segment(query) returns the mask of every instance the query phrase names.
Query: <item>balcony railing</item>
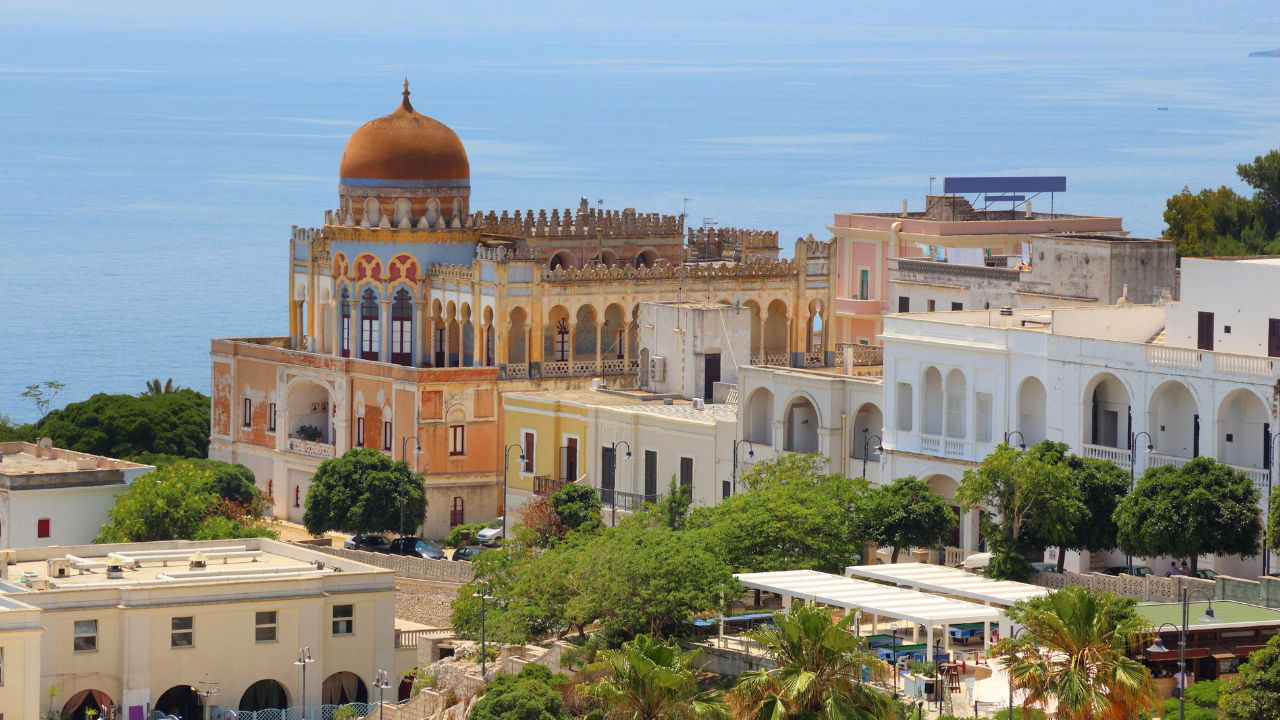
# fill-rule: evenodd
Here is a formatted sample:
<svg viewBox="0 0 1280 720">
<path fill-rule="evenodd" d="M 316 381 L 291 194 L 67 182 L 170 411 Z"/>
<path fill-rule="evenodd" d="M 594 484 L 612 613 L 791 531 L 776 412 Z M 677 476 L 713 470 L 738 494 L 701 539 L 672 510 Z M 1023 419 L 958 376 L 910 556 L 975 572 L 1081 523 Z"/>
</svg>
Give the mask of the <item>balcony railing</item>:
<svg viewBox="0 0 1280 720">
<path fill-rule="evenodd" d="M 1206 375 L 1213 374 L 1226 374 L 1251 377 L 1274 377 L 1278 370 L 1276 358 L 1234 354 L 1158 345 L 1147 345 L 1146 350 L 1147 361 L 1151 366 L 1187 369 L 1198 369 Z"/>
<path fill-rule="evenodd" d="M 325 459 L 332 459 L 335 455 L 335 447 L 331 444 L 305 440 L 298 438 L 289 437 L 287 443 L 287 451 L 310 457 Z"/>
<path fill-rule="evenodd" d="M 1229 467 L 1248 476 L 1265 500 L 1266 487 L 1269 479 L 1270 470 L 1248 466 L 1228 465 Z M 1157 466 L 1168 465 L 1177 467 L 1189 463 L 1194 458 L 1188 458 L 1152 452 L 1149 455 L 1148 466 Z"/>
<path fill-rule="evenodd" d="M 538 496 L 545 497 L 552 495 L 564 486 L 569 481 L 544 475 L 536 475 L 534 478 L 534 494 Z"/>
<path fill-rule="evenodd" d="M 1103 460 L 1108 460 L 1120 467 L 1126 470 L 1130 468 L 1131 462 L 1131 452 L 1127 449 L 1087 444 L 1084 443 L 1082 455 L 1085 457 Z"/>
<path fill-rule="evenodd" d="M 943 443 L 943 454 L 948 457 L 961 457 L 964 455 L 965 441 L 961 439 L 946 438 Z"/>
<path fill-rule="evenodd" d="M 942 452 L 942 438 L 939 436 L 922 434 L 920 437 L 920 446 L 921 452 L 925 454 L 940 455 Z"/>
<path fill-rule="evenodd" d="M 640 510 L 646 503 L 653 504 L 657 503 L 661 496 L 657 494 L 647 495 L 602 488 L 597 488 L 597 492 L 604 508 L 628 511 Z"/>
</svg>

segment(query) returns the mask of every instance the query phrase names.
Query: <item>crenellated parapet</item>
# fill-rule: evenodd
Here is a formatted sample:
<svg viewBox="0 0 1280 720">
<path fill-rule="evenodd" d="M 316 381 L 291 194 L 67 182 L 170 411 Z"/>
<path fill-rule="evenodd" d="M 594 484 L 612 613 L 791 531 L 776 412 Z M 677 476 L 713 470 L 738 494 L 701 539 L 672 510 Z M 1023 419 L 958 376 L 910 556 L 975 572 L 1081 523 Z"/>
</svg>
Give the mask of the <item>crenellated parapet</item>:
<svg viewBox="0 0 1280 720">
<path fill-rule="evenodd" d="M 797 265 L 793 260 L 781 259 L 761 259 L 742 263 L 715 265 L 671 265 L 663 263 L 650 267 L 641 267 L 593 265 L 582 268 L 543 269 L 541 275 L 542 282 L 596 282 L 633 281 L 741 279 L 789 277 L 797 274 Z"/>
<path fill-rule="evenodd" d="M 804 238 L 797 238 L 796 243 L 796 256 L 798 257 L 802 254 L 807 257 L 812 258 L 830 258 L 832 250 L 835 244 L 834 238 L 824 241 L 817 241 L 811 234 Z"/>
<path fill-rule="evenodd" d="M 569 209 L 511 211 L 476 213 L 470 217 L 474 226 L 495 234 L 521 236 L 527 238 L 608 238 L 674 236 L 683 235 L 683 217 L 653 213 L 637 213 L 634 209 L 614 210 L 594 209 L 583 200 L 576 212 Z"/>
<path fill-rule="evenodd" d="M 728 227 L 717 228 L 707 227 L 687 228 L 687 256 L 691 259 L 725 259 L 729 260 L 753 254 L 776 254 L 779 248 L 778 243 L 779 233 L 775 231 L 754 230 Z"/>
</svg>

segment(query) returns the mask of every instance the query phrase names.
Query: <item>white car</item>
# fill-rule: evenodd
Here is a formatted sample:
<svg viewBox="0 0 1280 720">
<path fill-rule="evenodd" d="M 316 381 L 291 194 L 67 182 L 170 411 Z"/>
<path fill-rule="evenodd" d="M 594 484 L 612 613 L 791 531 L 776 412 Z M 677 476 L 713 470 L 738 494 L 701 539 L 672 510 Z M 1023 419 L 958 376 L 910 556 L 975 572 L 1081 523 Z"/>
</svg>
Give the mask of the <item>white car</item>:
<svg viewBox="0 0 1280 720">
<path fill-rule="evenodd" d="M 496 521 L 496 527 L 487 527 L 480 530 L 477 534 L 476 540 L 480 545 L 492 546 L 503 539 L 503 518 L 499 517 Z"/>
</svg>

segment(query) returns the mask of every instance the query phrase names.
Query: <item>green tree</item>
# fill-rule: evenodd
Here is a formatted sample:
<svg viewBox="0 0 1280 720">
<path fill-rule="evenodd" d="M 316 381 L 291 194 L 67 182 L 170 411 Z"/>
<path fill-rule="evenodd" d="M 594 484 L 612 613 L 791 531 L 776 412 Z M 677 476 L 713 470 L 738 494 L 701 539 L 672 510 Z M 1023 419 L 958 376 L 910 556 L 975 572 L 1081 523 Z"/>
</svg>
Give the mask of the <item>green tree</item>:
<svg viewBox="0 0 1280 720">
<path fill-rule="evenodd" d="M 546 667 L 531 663 L 522 668 L 518 674 L 498 674 L 485 689 L 483 695 L 474 702 L 468 716 L 472 720 L 568 720 L 569 716 L 563 708 L 563 697 L 559 689 L 569 681 L 563 675 L 553 674 Z"/>
<path fill-rule="evenodd" d="M 1058 571 L 1064 570 L 1067 550 L 1094 552 L 1105 552 L 1117 548 L 1116 525 L 1113 517 L 1116 506 L 1128 492 L 1129 484 L 1128 473 L 1109 461 L 1068 455 L 1064 459 L 1072 480 L 1081 493 L 1082 509 L 1077 517 L 1066 542 L 1059 545 L 1058 560 Z"/>
<path fill-rule="evenodd" d="M 563 525 L 570 530 L 591 531 L 598 530 L 602 526 L 601 513 L 602 504 L 594 488 L 576 483 L 568 483 L 550 496 L 549 502 Z"/>
<path fill-rule="evenodd" d="M 210 539 L 252 537 L 275 537 L 276 533 L 265 526 L 261 520 L 237 506 L 229 506 L 218 497 L 216 480 L 212 471 L 197 464 L 181 462 L 166 465 L 134 480 L 108 511 L 109 522 L 100 529 L 96 542 L 136 542 L 179 539 Z"/>
<path fill-rule="evenodd" d="M 1226 720 L 1273 720 L 1280 717 L 1280 635 L 1274 635 L 1263 648 L 1249 655 L 1247 662 L 1240 666 L 1237 676 L 1227 680 L 1221 690 L 1219 705 Z"/>
<path fill-rule="evenodd" d="M 1223 680 L 1207 680 L 1193 683 L 1186 688 L 1185 720 L 1217 720 L 1222 716 L 1219 710 L 1220 698 L 1223 684 Z M 1176 717 L 1180 711 L 1179 703 L 1177 698 L 1170 698 L 1163 702 L 1164 716 L 1169 718 Z"/>
<path fill-rule="evenodd" d="M 605 717 L 620 720 L 697 720 L 728 719 L 728 712 L 721 692 L 700 689 L 698 682 L 701 665 L 698 651 L 685 652 L 675 643 L 645 635 L 640 635 L 618 649 L 604 653 L 605 676 L 598 681 L 587 685 L 585 689 L 597 699 L 605 711 Z"/>
<path fill-rule="evenodd" d="M 1257 203 L 1265 219 L 1269 224 L 1272 231 L 1276 230 L 1280 220 L 1280 150 L 1272 150 L 1264 155 L 1256 156 L 1252 163 L 1241 164 L 1237 166 L 1237 173 L 1242 180 L 1256 190 L 1253 200 Z"/>
<path fill-rule="evenodd" d="M 427 505 L 423 477 L 403 462 L 395 462 L 381 452 L 368 448 L 359 448 L 348 451 L 340 457 L 322 462 L 314 476 L 304 504 L 303 524 L 307 531 L 317 536 L 332 529 L 360 533 L 396 531 L 401 526 L 401 510 L 403 506 L 403 527 L 410 530 L 419 527 L 425 519 Z"/>
<path fill-rule="evenodd" d="M 851 628 L 855 613 L 850 612 L 837 622 L 833 620 L 831 608 L 807 604 L 793 604 L 788 612 L 774 612 L 774 627 L 749 633 L 750 637 L 760 643 L 776 665 L 775 669 L 760 669 L 743 673 L 730 696 L 730 703 L 737 711 L 737 716 L 754 720 L 779 720 L 783 718 L 821 720 L 889 720 L 895 716 L 892 700 L 860 681 L 863 666 L 882 674 L 884 664 L 866 647 L 866 639 L 855 635 Z"/>
<path fill-rule="evenodd" d="M 1198 556 L 1209 554 L 1252 556 L 1258 554 L 1261 523 L 1258 492 L 1248 476 L 1208 457 L 1199 457 L 1179 467 L 1168 465 L 1151 467 L 1146 470 L 1133 491 L 1122 500 L 1115 510 L 1118 546 L 1128 555 L 1148 557 L 1168 555 L 1189 560 L 1192 571 L 1197 568 Z"/>
<path fill-rule="evenodd" d="M 28 399 L 34 404 L 42 419 L 46 417 L 53 401 L 60 392 L 65 388 L 65 384 L 57 381 L 48 380 L 26 386 L 20 396 Z"/>
<path fill-rule="evenodd" d="M 687 527 L 700 533 L 700 540 L 735 571 L 748 572 L 799 569 L 803 568 L 839 572 L 860 552 L 869 535 L 869 484 L 865 481 L 823 471 L 823 456 L 790 453 L 760 462 L 743 478 L 748 491 L 728 497 L 716 506 L 695 508 L 688 518 Z"/>
<path fill-rule="evenodd" d="M 172 377 L 162 382 L 159 378 L 154 378 L 146 381 L 146 389 L 141 395 L 157 395 L 167 393 L 174 393 L 185 389 L 175 383 Z"/>
<path fill-rule="evenodd" d="M 1166 224 L 1165 237 L 1176 241 L 1178 256 L 1240 255 L 1271 254 L 1280 250 L 1280 151 L 1273 150 L 1265 155 L 1257 156 L 1252 163 L 1237 165 L 1238 176 L 1256 191 L 1252 197 L 1243 197 L 1230 188 L 1203 189 L 1193 194 L 1188 187 L 1168 199 L 1164 216 Z"/>
<path fill-rule="evenodd" d="M 957 519 L 948 501 L 930 488 L 928 484 L 911 475 L 897 480 L 872 492 L 870 503 L 871 539 L 881 546 L 892 546 L 890 563 L 896 563 L 901 549 L 905 547 L 933 548 L 945 542 L 955 530 Z"/>
<path fill-rule="evenodd" d="M 82 402 L 72 403 L 59 410 L 54 410 L 35 425 L 37 433 L 51 438 L 55 446 L 77 451 L 117 458 L 129 457 L 145 453 L 158 453 L 203 459 L 208 453 L 210 421 L 210 397 L 192 390 L 182 390 L 178 392 L 151 396 L 97 394 Z"/>
<path fill-rule="evenodd" d="M 667 495 L 661 499 L 657 505 L 657 511 L 662 523 L 670 530 L 680 531 L 685 529 L 692 501 L 692 486 L 679 484 L 675 475 L 672 475 L 669 486 Z"/>
<path fill-rule="evenodd" d="M 997 644 L 993 652 L 1005 660 L 1015 686 L 1027 690 L 1027 703 L 1044 707 L 1053 699 L 1059 720 L 1127 720 L 1149 705 L 1158 692 L 1145 665 L 1129 657 L 1129 652 L 1142 644 L 1148 637 L 1148 623 L 1134 612 L 1133 604 L 1108 593 L 1098 593 L 1080 586 L 1069 586 L 1027 604 L 1011 615 L 1026 626 L 1026 632 Z"/>
<path fill-rule="evenodd" d="M 486 527 L 484 523 L 473 523 L 460 525 L 453 527 L 445 538 L 444 543 L 445 547 L 459 547 L 465 544 L 474 543 L 478 532 Z"/>
<path fill-rule="evenodd" d="M 965 471 L 955 498 L 967 509 L 980 506 L 989 509 L 995 516 L 985 515 L 980 518 L 980 531 L 986 537 L 993 556 L 985 574 L 998 579 L 1024 580 L 1031 575 L 1030 562 L 1048 546 L 1069 544 L 1077 520 L 1084 510 L 1080 489 L 1075 485 L 1065 464 L 1061 462 L 1061 444 L 1045 441 L 1025 450 L 1018 450 L 1004 443 L 986 457 L 978 468 Z"/>
</svg>

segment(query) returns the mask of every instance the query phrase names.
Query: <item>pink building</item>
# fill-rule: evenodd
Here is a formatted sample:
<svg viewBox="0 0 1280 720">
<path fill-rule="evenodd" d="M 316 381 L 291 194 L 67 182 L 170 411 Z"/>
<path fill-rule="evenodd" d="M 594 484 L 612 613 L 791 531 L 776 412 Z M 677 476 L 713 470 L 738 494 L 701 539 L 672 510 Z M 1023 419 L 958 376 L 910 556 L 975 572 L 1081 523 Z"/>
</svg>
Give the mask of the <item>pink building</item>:
<svg viewBox="0 0 1280 720">
<path fill-rule="evenodd" d="M 836 213 L 829 229 L 836 241 L 833 335 L 837 344 L 877 344 L 884 314 L 927 310 L 910 306 L 907 298 L 892 297 L 889 292 L 889 259 L 946 254 L 951 261 L 980 262 L 986 256 L 1017 255 L 1032 235 L 1046 233 L 1083 233 L 1126 234 L 1121 218 L 1034 212 L 1027 201 L 1024 207 L 1012 210 L 977 210 L 961 195 L 927 195 L 925 212 L 908 212 L 905 199 L 902 213 Z"/>
</svg>

